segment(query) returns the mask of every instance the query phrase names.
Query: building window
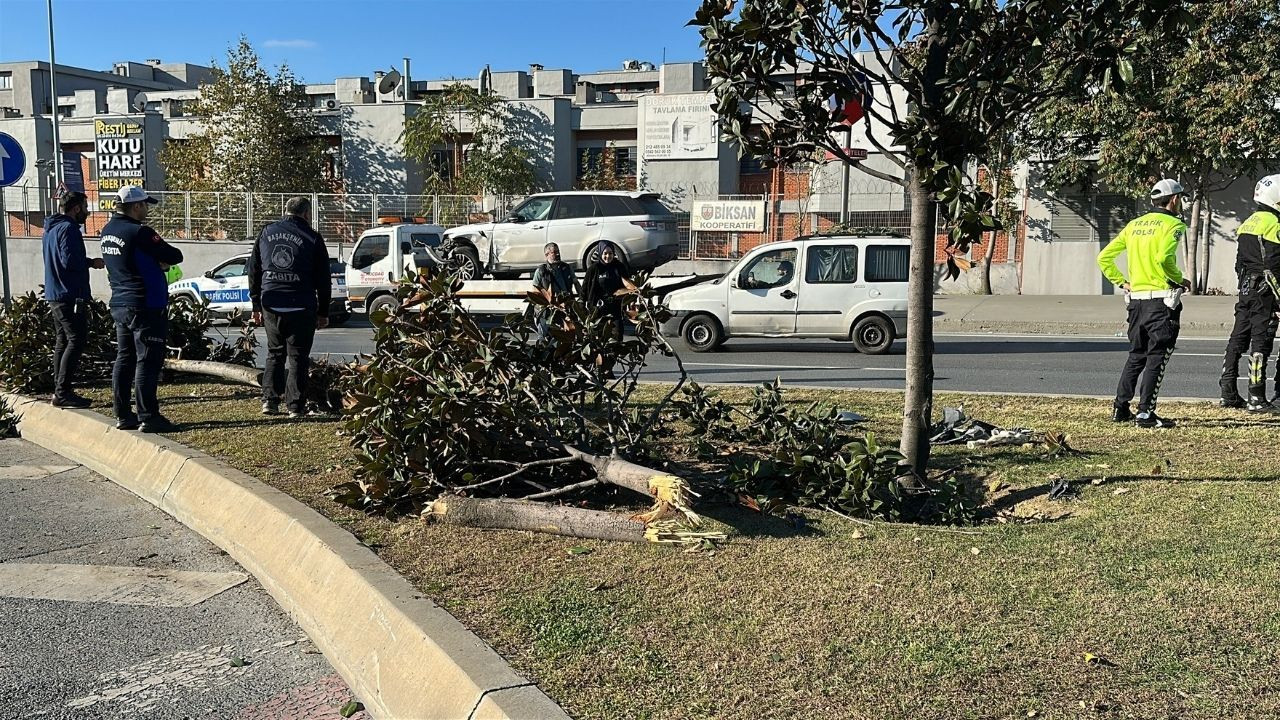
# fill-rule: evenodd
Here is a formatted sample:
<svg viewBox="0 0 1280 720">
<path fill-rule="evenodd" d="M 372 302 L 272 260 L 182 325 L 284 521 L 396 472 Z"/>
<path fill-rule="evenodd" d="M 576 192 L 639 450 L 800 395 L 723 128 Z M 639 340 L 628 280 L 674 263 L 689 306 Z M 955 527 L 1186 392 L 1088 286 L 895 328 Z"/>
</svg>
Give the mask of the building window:
<svg viewBox="0 0 1280 720">
<path fill-rule="evenodd" d="M 636 174 L 635 156 L 635 148 L 629 147 L 590 147 L 579 149 L 579 159 L 578 176 L 580 177 L 599 168 L 606 149 L 611 150 L 613 154 L 615 167 L 615 177 L 631 176 Z"/>
<path fill-rule="evenodd" d="M 740 160 L 739 175 L 750 174 L 757 174 L 766 172 L 769 170 L 763 166 L 759 158 L 749 155 L 745 155 Z"/>
<path fill-rule="evenodd" d="M 8 71 L 0 72 L 0 90 L 5 90 L 12 89 L 12 73 Z"/>
</svg>

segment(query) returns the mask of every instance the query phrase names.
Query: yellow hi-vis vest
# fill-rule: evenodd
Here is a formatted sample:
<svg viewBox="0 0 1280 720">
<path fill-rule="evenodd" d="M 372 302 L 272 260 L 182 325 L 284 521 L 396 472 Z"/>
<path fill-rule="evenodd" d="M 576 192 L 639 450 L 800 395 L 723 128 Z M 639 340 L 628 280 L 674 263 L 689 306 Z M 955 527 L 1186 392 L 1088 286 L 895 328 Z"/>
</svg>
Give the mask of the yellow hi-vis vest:
<svg viewBox="0 0 1280 720">
<path fill-rule="evenodd" d="M 1182 283 L 1183 275 L 1177 264 L 1176 254 L 1179 241 L 1185 234 L 1187 226 L 1181 219 L 1165 211 L 1152 211 L 1130 222 L 1098 255 L 1097 264 L 1109 281 L 1118 287 L 1127 281 L 1114 261 L 1120 254 L 1127 251 L 1130 290 L 1134 292 L 1167 290 Z"/>
</svg>

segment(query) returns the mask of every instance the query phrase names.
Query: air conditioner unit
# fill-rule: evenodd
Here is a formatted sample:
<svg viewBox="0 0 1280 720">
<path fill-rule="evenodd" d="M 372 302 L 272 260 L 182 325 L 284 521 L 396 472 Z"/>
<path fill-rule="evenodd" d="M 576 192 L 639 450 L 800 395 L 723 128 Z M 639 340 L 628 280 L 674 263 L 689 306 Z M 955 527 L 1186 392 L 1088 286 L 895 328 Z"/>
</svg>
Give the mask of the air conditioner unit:
<svg viewBox="0 0 1280 720">
<path fill-rule="evenodd" d="M 326 99 L 323 105 L 326 110 L 334 110 L 338 109 L 339 105 L 338 101 L 335 99 Z"/>
</svg>

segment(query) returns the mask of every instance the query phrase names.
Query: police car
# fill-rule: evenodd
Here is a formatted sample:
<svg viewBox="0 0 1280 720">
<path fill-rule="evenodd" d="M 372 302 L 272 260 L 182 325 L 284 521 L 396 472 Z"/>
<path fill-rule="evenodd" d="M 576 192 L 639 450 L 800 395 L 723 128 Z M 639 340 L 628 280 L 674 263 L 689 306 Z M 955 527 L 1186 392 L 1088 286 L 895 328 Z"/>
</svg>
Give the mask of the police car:
<svg viewBox="0 0 1280 720">
<path fill-rule="evenodd" d="M 200 277 L 182 279 L 169 285 L 170 302 L 195 304 L 203 299 L 208 302 L 210 311 L 216 316 L 229 317 L 238 311 L 246 316 L 252 311 L 246 267 L 250 257 L 250 253 L 242 253 L 226 260 L 207 271 Z M 335 259 L 330 260 L 332 296 L 329 314 L 330 325 L 340 325 L 349 318 L 344 264 Z"/>
</svg>

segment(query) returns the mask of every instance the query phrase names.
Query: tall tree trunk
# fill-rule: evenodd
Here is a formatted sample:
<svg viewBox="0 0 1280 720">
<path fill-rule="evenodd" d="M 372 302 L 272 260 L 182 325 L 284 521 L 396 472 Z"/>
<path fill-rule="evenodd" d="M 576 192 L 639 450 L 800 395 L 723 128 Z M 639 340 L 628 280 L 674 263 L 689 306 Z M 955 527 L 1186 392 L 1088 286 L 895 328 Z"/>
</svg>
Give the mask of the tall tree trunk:
<svg viewBox="0 0 1280 720">
<path fill-rule="evenodd" d="M 924 479 L 929 459 L 929 429 L 931 424 L 934 371 L 932 357 L 934 351 L 932 318 L 937 209 L 922 182 L 919 170 L 912 168 L 908 187 L 911 194 L 911 231 L 906 360 L 906 377 L 902 432 L 899 448 L 917 479 Z"/>
<path fill-rule="evenodd" d="M 1208 237 L 1207 227 L 1211 214 L 1209 210 L 1210 204 L 1210 195 L 1208 190 L 1202 190 L 1201 195 L 1201 204 L 1198 222 L 1199 227 L 1197 236 L 1200 249 L 1199 274 L 1198 281 L 1203 292 L 1209 290 L 1209 281 L 1211 248 Z"/>
<path fill-rule="evenodd" d="M 1200 223 L 1203 200 L 1203 191 L 1197 187 L 1193 192 L 1190 217 L 1187 235 L 1187 253 L 1188 263 L 1186 275 L 1192 285 L 1192 294 L 1200 294 L 1204 289 L 1200 281 Z"/>
<path fill-rule="evenodd" d="M 985 249 L 980 288 L 980 295 L 992 295 L 991 274 L 995 247 L 998 233 L 992 230 L 989 243 Z M 989 166 L 987 171 L 991 184 L 993 200 L 993 212 L 999 207 L 1000 199 L 1000 183 L 1003 173 L 1003 168 L 1000 161 L 1000 156 L 998 153 L 994 177 L 991 175 L 992 170 Z"/>
</svg>

